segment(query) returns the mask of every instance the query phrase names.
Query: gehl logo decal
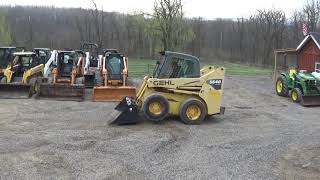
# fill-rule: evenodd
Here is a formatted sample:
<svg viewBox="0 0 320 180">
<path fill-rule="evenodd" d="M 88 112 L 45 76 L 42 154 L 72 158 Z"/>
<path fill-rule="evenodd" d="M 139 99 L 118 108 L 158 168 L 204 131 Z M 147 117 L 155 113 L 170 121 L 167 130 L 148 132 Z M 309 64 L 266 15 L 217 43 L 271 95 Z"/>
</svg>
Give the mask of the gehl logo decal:
<svg viewBox="0 0 320 180">
<path fill-rule="evenodd" d="M 222 79 L 210 79 L 212 80 L 208 80 L 207 83 L 213 87 L 213 88 L 217 90 L 221 90 L 222 84 Z"/>
<path fill-rule="evenodd" d="M 157 81 L 153 81 L 153 85 L 158 86 L 173 85 L 174 85 L 171 80 L 159 80 Z"/>
</svg>

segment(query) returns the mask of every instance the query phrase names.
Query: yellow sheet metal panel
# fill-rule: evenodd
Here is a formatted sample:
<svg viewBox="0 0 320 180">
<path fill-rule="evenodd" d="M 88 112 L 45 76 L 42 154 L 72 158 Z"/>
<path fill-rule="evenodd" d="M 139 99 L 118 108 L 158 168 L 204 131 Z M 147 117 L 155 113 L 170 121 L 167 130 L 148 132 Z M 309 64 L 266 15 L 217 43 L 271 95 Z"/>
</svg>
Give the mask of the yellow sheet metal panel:
<svg viewBox="0 0 320 180">
<path fill-rule="evenodd" d="M 222 67 L 220 67 L 208 73 L 201 77 L 202 78 L 206 80 L 206 82 L 204 83 L 200 92 L 200 97 L 204 100 L 207 105 L 208 110 L 208 114 L 211 115 L 220 113 L 220 109 L 222 101 L 223 89 L 225 73 L 225 69 Z"/>
<path fill-rule="evenodd" d="M 224 79 L 225 73 L 225 68 L 221 67 L 215 69 L 211 67 L 208 67 L 202 70 L 201 69 L 202 75 L 200 78 L 190 78 L 168 79 L 157 79 L 153 78 L 147 79 L 146 78 L 138 93 L 137 98 L 138 104 L 141 108 L 145 99 L 152 94 L 155 93 L 162 95 L 168 99 L 170 107 L 170 115 L 179 115 L 180 105 L 187 99 L 192 98 L 196 98 L 204 102 L 207 108 L 208 115 L 211 115 L 220 113 L 220 111 L 222 100 Z M 158 88 L 163 88 L 160 92 Z"/>
</svg>

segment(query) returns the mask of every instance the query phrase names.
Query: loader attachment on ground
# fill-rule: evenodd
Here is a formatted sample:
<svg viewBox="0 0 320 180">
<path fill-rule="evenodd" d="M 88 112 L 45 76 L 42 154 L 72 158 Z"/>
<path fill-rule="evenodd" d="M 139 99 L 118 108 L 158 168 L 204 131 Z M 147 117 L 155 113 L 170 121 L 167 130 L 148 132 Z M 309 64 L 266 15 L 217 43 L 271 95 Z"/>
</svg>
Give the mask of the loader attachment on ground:
<svg viewBox="0 0 320 180">
<path fill-rule="evenodd" d="M 122 100 L 115 108 L 115 110 L 122 112 L 113 120 L 108 124 L 115 125 L 125 125 L 136 124 L 141 121 L 140 120 L 139 114 L 139 110 L 137 106 L 132 100 L 131 98 L 127 97 L 126 97 L 122 99 Z"/>
<path fill-rule="evenodd" d="M 63 100 L 82 101 L 84 100 L 85 92 L 85 87 L 84 85 L 80 85 L 60 84 L 49 84 L 45 83 L 47 84 L 40 84 L 39 89 L 37 96 L 38 97 L 54 98 L 58 100 Z"/>
<path fill-rule="evenodd" d="M 136 94 L 136 89 L 135 87 L 127 86 L 118 86 L 120 87 L 114 86 L 109 86 L 105 87 L 94 87 L 93 92 L 93 101 L 97 102 L 101 102 L 120 101 L 124 99 L 124 97 L 126 97 L 135 98 Z"/>
<path fill-rule="evenodd" d="M 12 84 L 0 84 L 0 98 L 7 99 L 26 99 L 32 97 L 34 91 L 32 90 L 34 89 L 32 85 L 26 84 L 14 83 L 10 83 Z"/>
<path fill-rule="evenodd" d="M 319 106 L 320 104 L 320 96 L 303 96 L 300 103 L 301 103 L 302 106 Z"/>
</svg>

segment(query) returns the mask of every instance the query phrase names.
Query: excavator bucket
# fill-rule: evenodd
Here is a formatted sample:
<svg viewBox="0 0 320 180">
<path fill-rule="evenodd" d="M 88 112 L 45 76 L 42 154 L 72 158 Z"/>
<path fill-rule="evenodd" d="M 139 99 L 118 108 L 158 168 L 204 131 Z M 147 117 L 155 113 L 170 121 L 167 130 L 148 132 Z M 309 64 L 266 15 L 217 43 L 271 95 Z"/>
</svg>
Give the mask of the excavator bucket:
<svg viewBox="0 0 320 180">
<path fill-rule="evenodd" d="M 113 125 L 126 125 L 135 124 L 139 122 L 140 122 L 139 111 L 138 107 L 137 106 L 132 100 L 131 98 L 127 97 L 126 97 L 122 99 L 122 100 L 114 109 L 120 112 L 120 114 L 108 124 Z"/>
<path fill-rule="evenodd" d="M 320 104 L 320 96 L 303 96 L 301 101 L 301 105 L 304 106 L 319 106 Z"/>
<path fill-rule="evenodd" d="M 7 99 L 26 99 L 32 97 L 33 93 L 33 89 L 34 89 L 32 85 L 26 84 L 14 83 L 10 83 L 12 84 L 0 84 L 0 98 Z"/>
<path fill-rule="evenodd" d="M 136 89 L 135 87 L 127 86 L 121 86 L 117 87 L 109 86 L 107 87 L 94 87 L 93 92 L 93 101 L 96 102 L 109 102 L 116 101 L 114 102 L 120 101 L 126 97 L 135 98 L 136 94 Z"/>
<path fill-rule="evenodd" d="M 59 84 L 49 84 L 45 83 L 47 84 L 40 84 L 39 91 L 37 96 L 41 98 L 41 97 L 50 98 L 54 98 L 58 100 L 66 100 L 79 101 L 83 101 L 85 96 L 85 86 L 83 85 L 79 85 Z"/>
</svg>

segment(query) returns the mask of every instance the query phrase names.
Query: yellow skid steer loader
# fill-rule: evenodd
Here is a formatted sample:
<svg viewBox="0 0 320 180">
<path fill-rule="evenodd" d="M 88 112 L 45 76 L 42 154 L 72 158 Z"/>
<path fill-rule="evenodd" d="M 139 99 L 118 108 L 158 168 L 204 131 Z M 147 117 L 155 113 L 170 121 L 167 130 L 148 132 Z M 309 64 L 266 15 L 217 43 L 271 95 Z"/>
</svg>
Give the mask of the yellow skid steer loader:
<svg viewBox="0 0 320 180">
<path fill-rule="evenodd" d="M 0 85 L 0 93 L 2 98 L 28 98 L 35 94 L 37 90 L 38 84 L 42 80 L 43 74 L 44 64 L 38 56 L 33 52 L 17 52 L 13 54 L 14 59 L 10 63 L 4 71 L 4 77 L 2 77 Z"/>
<path fill-rule="evenodd" d="M 122 112 L 117 118 L 113 120 L 110 124 L 116 124 L 120 125 L 137 123 L 141 119 L 138 114 L 141 112 L 149 120 L 158 122 L 163 120 L 170 115 L 173 116 L 178 116 L 185 124 L 199 124 L 208 116 L 224 113 L 225 108 L 221 107 L 225 70 L 223 67 L 215 68 L 211 66 L 205 67 L 200 70 L 200 66 L 199 59 L 190 55 L 166 51 L 162 53 L 161 61 L 157 62 L 153 75 L 153 77 L 145 77 L 141 87 L 138 92 L 135 99 L 127 97 L 122 100 L 115 109 Z"/>
</svg>

